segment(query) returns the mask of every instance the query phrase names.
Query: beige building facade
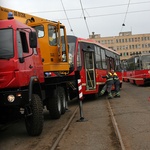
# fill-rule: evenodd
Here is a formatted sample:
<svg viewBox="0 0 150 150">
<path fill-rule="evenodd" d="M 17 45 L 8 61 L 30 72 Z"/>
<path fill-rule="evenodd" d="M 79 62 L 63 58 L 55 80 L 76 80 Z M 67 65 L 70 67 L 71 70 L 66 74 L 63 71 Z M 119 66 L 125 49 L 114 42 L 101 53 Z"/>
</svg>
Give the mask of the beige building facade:
<svg viewBox="0 0 150 150">
<path fill-rule="evenodd" d="M 132 56 L 137 55 L 143 53 L 150 53 L 150 33 L 146 34 L 134 34 L 133 36 L 131 31 L 128 32 L 121 32 L 120 31 L 119 36 L 101 37 L 100 34 L 94 34 L 94 32 L 91 33 L 93 34 L 89 36 L 89 38 L 95 40 L 100 43 L 120 53 L 120 57 L 122 61 L 123 60 L 130 58 Z"/>
</svg>

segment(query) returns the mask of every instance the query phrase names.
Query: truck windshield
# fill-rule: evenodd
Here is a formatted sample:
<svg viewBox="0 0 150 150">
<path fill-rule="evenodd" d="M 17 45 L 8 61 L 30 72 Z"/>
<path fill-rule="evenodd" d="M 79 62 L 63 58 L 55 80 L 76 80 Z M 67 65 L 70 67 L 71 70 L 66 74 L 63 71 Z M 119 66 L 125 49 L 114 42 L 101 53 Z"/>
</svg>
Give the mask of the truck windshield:
<svg viewBox="0 0 150 150">
<path fill-rule="evenodd" d="M 9 59 L 13 57 L 14 56 L 13 43 L 13 30 L 11 29 L 1 29 L 0 32 L 0 38 L 1 36 L 0 41 L 0 59 Z"/>
<path fill-rule="evenodd" d="M 56 39 L 57 35 L 56 28 L 55 26 L 48 25 L 48 32 L 49 44 L 52 46 L 56 46 L 57 44 L 57 37 Z"/>
</svg>

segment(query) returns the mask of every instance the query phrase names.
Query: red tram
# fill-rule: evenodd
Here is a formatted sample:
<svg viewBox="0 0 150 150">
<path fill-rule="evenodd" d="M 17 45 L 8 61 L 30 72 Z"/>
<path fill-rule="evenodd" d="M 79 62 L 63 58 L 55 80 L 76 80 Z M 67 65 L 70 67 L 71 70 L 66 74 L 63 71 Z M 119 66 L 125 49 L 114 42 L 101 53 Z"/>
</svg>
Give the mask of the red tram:
<svg viewBox="0 0 150 150">
<path fill-rule="evenodd" d="M 119 53 L 100 44 L 92 40 L 80 38 L 78 38 L 74 36 L 67 36 L 68 38 L 69 50 L 69 54 L 70 70 L 70 74 L 68 75 L 75 75 L 75 71 L 79 71 L 81 79 L 83 95 L 87 95 L 91 94 L 98 95 L 103 86 L 104 86 L 106 79 L 103 79 L 102 76 L 106 75 L 107 71 L 109 71 L 111 68 L 115 70 L 119 77 L 120 81 L 120 87 L 122 84 L 122 77 L 121 66 L 120 57 Z"/>
<path fill-rule="evenodd" d="M 134 56 L 123 62 L 124 69 L 123 74 L 123 81 L 132 83 L 138 85 L 142 85 L 149 84 L 150 82 L 150 55 L 149 53 L 147 54 L 143 54 L 136 56 Z"/>
</svg>

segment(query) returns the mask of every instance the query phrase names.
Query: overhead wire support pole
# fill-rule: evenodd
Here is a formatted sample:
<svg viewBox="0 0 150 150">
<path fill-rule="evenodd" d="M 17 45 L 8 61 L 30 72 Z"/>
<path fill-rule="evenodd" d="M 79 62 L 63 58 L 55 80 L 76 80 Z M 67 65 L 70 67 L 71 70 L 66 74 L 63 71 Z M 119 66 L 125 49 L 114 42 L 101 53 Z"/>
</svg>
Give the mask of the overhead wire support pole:
<svg viewBox="0 0 150 150">
<path fill-rule="evenodd" d="M 81 7 L 83 15 L 85 22 L 88 32 L 89 36 L 90 34 L 89 27 L 88 26 L 84 12 L 81 0 L 80 1 Z"/>
</svg>

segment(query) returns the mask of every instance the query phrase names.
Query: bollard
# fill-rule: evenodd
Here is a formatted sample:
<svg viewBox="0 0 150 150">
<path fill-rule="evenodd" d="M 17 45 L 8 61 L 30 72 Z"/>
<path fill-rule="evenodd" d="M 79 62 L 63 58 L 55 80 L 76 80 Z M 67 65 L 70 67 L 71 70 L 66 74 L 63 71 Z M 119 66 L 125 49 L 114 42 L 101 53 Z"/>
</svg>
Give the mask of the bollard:
<svg viewBox="0 0 150 150">
<path fill-rule="evenodd" d="M 79 104 L 80 115 L 80 119 L 76 121 L 78 122 L 82 122 L 87 121 L 84 117 L 83 112 L 83 107 L 82 103 L 83 97 L 82 84 L 80 77 L 80 75 L 79 71 L 75 71 L 76 84 L 78 88 L 77 87 L 77 92 Z"/>
</svg>

